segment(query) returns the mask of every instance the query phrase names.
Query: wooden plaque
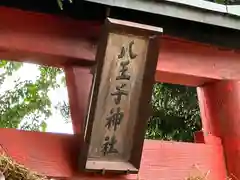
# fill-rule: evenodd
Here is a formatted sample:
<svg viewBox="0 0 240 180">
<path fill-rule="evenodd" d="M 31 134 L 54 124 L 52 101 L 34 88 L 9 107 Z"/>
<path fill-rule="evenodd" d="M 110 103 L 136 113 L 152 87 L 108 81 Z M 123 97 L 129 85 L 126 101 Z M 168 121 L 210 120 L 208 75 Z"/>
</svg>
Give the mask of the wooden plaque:
<svg viewBox="0 0 240 180">
<path fill-rule="evenodd" d="M 137 173 L 140 165 L 143 144 L 147 122 L 151 114 L 151 107 L 150 103 L 151 99 L 152 89 L 157 62 L 160 42 L 159 41 L 162 30 L 161 28 L 112 19 L 107 19 L 104 28 L 100 43 L 98 47 L 97 57 L 97 63 L 89 106 L 85 127 L 85 131 L 84 140 L 80 157 L 81 165 L 85 170 L 96 171 L 109 171 L 133 173 Z"/>
</svg>

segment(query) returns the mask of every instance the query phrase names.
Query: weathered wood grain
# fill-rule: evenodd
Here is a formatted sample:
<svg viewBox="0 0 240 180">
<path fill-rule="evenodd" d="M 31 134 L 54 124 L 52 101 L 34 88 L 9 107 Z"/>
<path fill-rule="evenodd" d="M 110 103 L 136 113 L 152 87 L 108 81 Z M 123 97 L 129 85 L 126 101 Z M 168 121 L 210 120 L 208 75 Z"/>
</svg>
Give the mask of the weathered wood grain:
<svg viewBox="0 0 240 180">
<path fill-rule="evenodd" d="M 146 123 L 150 115 L 150 102 L 158 56 L 159 44 L 157 35 L 162 31 L 156 33 L 158 29 L 138 24 L 122 21 L 114 20 L 114 24 L 110 21 L 106 23 L 106 28 L 98 50 L 97 59 L 98 63 L 95 78 L 94 86 L 89 108 L 89 114 L 87 118 L 88 125 L 86 127 L 85 145 L 87 148 L 87 161 L 85 168 L 89 170 L 137 172 L 139 167 Z M 84 157 L 80 160 L 84 161 Z"/>
</svg>

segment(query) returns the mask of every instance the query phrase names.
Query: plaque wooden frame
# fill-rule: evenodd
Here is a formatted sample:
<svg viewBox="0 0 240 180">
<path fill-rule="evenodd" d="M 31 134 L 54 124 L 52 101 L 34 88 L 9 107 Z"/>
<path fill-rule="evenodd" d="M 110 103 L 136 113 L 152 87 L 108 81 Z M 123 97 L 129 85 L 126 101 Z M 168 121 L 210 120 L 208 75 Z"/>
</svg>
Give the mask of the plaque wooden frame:
<svg viewBox="0 0 240 180">
<path fill-rule="evenodd" d="M 154 27 L 115 19 L 107 18 L 102 33 L 96 56 L 97 64 L 94 74 L 92 89 L 89 102 L 89 106 L 85 124 L 85 132 L 83 142 L 81 146 L 80 164 L 81 168 L 87 171 L 108 171 L 120 173 L 136 173 L 139 171 L 144 140 L 147 122 L 151 114 L 151 106 L 150 104 L 152 91 L 152 87 L 155 81 L 154 79 L 158 58 L 160 42 L 160 36 L 162 32 L 162 28 Z M 133 125 L 132 134 L 131 149 L 127 151 L 130 153 L 126 156 L 130 158 L 119 160 L 103 160 L 99 157 L 92 158 L 89 151 L 91 144 L 91 140 L 93 137 L 93 133 L 97 132 L 93 130 L 94 123 L 101 120 L 93 120 L 95 119 L 97 104 L 99 101 L 99 88 L 104 80 L 102 76 L 104 71 L 104 66 L 108 44 L 110 41 L 111 35 L 116 34 L 125 37 L 131 36 L 131 38 L 143 38 L 145 42 L 145 47 L 141 50 L 146 50 L 145 55 L 142 59 L 145 64 L 146 65 L 139 68 L 143 70 L 140 77 L 135 76 L 136 83 L 134 87 L 136 87 L 134 94 L 139 94 L 133 97 L 137 97 L 135 107 L 136 105 L 135 112 L 129 112 L 130 119 L 134 121 Z M 123 150 L 128 149 L 128 147 L 122 147 Z M 141 83 L 137 82 L 141 81 Z"/>
</svg>

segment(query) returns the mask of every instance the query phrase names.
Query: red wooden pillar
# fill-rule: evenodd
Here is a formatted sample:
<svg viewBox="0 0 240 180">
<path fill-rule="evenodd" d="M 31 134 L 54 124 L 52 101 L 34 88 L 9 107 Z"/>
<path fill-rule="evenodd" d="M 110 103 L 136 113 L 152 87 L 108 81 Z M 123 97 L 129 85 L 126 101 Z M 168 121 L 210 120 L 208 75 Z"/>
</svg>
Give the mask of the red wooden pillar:
<svg viewBox="0 0 240 180">
<path fill-rule="evenodd" d="M 197 90 L 198 92 L 199 102 L 203 127 L 205 142 L 208 143 L 215 143 L 215 141 L 208 141 L 208 136 L 213 137 L 217 140 L 219 138 L 221 139 L 224 152 L 225 156 L 226 164 L 229 176 L 234 177 L 240 179 L 240 82 L 234 81 L 219 81 L 219 82 L 208 84 L 198 88 Z"/>
<path fill-rule="evenodd" d="M 89 96 L 91 88 L 92 80 L 93 77 L 90 71 L 90 67 L 88 70 L 86 67 L 68 66 L 70 67 L 65 67 L 65 72 L 67 88 L 68 92 L 70 109 L 73 128 L 74 135 L 75 134 L 79 134 L 83 132 L 85 116 L 86 116 L 88 104 Z"/>
</svg>

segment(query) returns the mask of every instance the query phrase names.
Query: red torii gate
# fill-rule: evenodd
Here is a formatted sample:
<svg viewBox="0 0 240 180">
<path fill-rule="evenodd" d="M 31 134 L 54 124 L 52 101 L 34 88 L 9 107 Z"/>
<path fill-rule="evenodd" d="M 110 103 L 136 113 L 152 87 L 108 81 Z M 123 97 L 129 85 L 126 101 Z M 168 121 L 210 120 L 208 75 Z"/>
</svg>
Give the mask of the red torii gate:
<svg viewBox="0 0 240 180">
<path fill-rule="evenodd" d="M 24 165 L 50 177 L 67 178 L 81 177 L 85 179 L 95 178 L 100 180 L 108 177 L 86 173 L 79 173 L 77 163 L 81 143 L 78 139 L 82 132 L 82 128 L 92 81 L 91 67 L 95 64 L 96 43 L 99 36 L 100 23 L 77 21 L 71 19 L 1 7 L 0 22 L 0 58 L 35 63 L 64 68 L 65 70 L 74 131 L 75 135 L 18 131 L 13 129 L 0 129 L 0 142 L 9 155 Z M 149 140 L 145 141 L 140 172 L 138 178 L 146 180 L 155 179 L 183 179 L 187 177 L 193 165 L 197 163 L 203 172 L 210 171 L 209 178 L 216 180 L 226 179 L 226 166 L 228 173 L 240 178 L 239 136 L 240 136 L 237 110 L 240 109 L 240 85 L 236 80 L 240 79 L 240 62 L 240 53 L 233 49 L 222 49 L 217 47 L 167 36 L 163 35 L 161 45 L 158 63 L 155 76 L 156 81 L 174 83 L 198 87 L 198 93 L 203 125 L 205 133 L 196 136 L 196 141 L 202 143 L 185 143 L 154 141 Z M 136 179 L 136 175 L 114 176 L 113 179 Z"/>
</svg>

